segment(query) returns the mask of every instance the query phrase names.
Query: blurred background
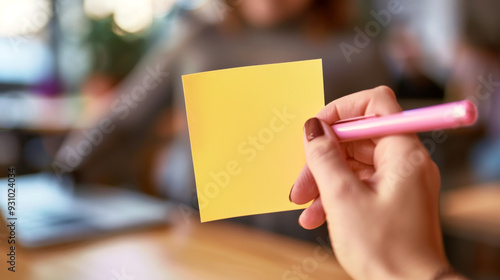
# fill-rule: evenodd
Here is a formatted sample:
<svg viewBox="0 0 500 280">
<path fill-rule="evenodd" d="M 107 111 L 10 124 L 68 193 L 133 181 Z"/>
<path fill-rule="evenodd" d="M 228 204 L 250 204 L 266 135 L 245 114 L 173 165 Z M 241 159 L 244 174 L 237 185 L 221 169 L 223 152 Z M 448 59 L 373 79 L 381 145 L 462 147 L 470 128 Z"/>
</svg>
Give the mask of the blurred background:
<svg viewBox="0 0 500 280">
<path fill-rule="evenodd" d="M 319 58 L 323 59 L 325 94 L 326 102 L 354 92 L 384 84 L 392 87 L 404 109 L 414 108 L 468 98 L 478 105 L 481 119 L 474 127 L 420 135 L 442 173 L 442 220 L 447 253 L 455 268 L 476 279 L 500 279 L 500 110 L 500 2 L 492 0 L 461 1 L 357 0 L 88 0 L 0 0 L 0 177 L 8 177 L 8 166 L 15 166 L 18 176 L 43 172 L 54 174 L 58 179 L 70 177 L 76 184 L 96 184 L 121 188 L 196 209 L 197 204 L 181 82 L 182 74 L 233 67 Z M 313 242 L 319 237 L 326 238 L 326 228 L 306 232 L 297 225 L 298 211 L 238 218 L 231 221 L 294 238 Z"/>
</svg>

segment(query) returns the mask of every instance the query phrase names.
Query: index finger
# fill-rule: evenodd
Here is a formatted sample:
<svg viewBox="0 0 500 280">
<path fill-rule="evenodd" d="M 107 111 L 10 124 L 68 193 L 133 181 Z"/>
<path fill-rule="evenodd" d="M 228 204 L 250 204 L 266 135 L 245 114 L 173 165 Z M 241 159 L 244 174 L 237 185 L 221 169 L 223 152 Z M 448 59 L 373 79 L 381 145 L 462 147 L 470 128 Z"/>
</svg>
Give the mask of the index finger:
<svg viewBox="0 0 500 280">
<path fill-rule="evenodd" d="M 332 126 L 337 121 L 350 118 L 376 114 L 381 116 L 396 113 L 402 111 L 396 99 L 394 92 L 388 86 L 380 86 L 373 89 L 366 90 L 351 94 L 335 100 L 326 105 L 316 116 Z"/>
</svg>

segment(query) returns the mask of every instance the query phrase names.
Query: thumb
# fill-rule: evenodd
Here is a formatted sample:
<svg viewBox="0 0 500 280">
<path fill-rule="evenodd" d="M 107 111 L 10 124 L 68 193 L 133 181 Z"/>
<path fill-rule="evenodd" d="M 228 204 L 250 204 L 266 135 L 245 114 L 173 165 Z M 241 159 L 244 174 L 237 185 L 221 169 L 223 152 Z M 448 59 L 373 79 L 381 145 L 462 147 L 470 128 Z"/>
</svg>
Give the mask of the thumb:
<svg viewBox="0 0 500 280">
<path fill-rule="evenodd" d="M 338 203 L 340 199 L 344 199 L 346 194 L 355 195 L 364 190 L 363 184 L 348 166 L 345 157 L 345 155 L 340 146 L 338 139 L 330 126 L 317 118 L 312 118 L 307 120 L 304 126 L 304 141 L 306 158 L 307 164 L 318 186 L 319 192 L 323 201 L 323 205 L 327 208 L 327 205 L 331 205 L 329 200 L 334 200 L 333 203 Z"/>
</svg>

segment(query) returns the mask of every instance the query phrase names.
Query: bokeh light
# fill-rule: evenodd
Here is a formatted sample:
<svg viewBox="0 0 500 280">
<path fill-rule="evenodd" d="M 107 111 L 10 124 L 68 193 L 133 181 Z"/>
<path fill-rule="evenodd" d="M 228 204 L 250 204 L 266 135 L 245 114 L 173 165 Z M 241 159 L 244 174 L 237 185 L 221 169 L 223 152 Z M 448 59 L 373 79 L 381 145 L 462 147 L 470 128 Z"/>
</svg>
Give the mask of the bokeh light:
<svg viewBox="0 0 500 280">
<path fill-rule="evenodd" d="M 91 19 L 98 20 L 111 16 L 113 17 L 114 25 L 113 29 L 114 33 L 122 36 L 127 34 L 140 33 L 150 28 L 153 23 L 155 17 L 159 18 L 168 15 L 173 8 L 177 1 L 175 0 L 123 0 L 119 1 L 115 0 L 84 0 L 84 10 L 86 15 Z"/>
<path fill-rule="evenodd" d="M 173 7 L 176 2 L 176 0 L 153 0 L 152 2 L 153 8 L 153 12 L 156 18 L 157 17 L 161 17 L 165 16 L 171 11 Z"/>
<path fill-rule="evenodd" d="M 85 0 L 84 3 L 84 10 L 87 15 L 88 16 L 92 19 L 93 19 L 97 20 L 105 18 L 113 14 L 116 2 L 115 0 Z"/>
<path fill-rule="evenodd" d="M 152 2 L 149 0 L 122 0 L 119 4 L 115 6 L 114 15 L 114 21 L 119 28 L 128 33 L 138 33 L 143 31 L 149 28 L 153 21 L 153 15 Z"/>
<path fill-rule="evenodd" d="M 0 36 L 17 36 L 37 33 L 47 25 L 52 16 L 52 6 L 49 0 L 0 0 Z"/>
</svg>

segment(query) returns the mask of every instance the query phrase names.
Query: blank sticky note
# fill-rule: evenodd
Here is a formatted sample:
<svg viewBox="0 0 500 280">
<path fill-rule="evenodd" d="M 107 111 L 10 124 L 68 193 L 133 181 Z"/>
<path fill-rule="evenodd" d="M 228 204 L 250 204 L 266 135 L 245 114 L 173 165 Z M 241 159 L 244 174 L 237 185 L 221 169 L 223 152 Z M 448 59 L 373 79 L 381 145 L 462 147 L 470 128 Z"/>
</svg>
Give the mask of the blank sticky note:
<svg viewBox="0 0 500 280">
<path fill-rule="evenodd" d="M 192 74 L 183 76 L 184 92 L 200 214 L 202 222 L 240 216 L 291 210 L 305 208 L 289 202 L 289 192 L 305 162 L 302 136 L 304 122 L 315 115 L 324 105 L 322 66 L 321 59 L 235 68 Z"/>
</svg>

